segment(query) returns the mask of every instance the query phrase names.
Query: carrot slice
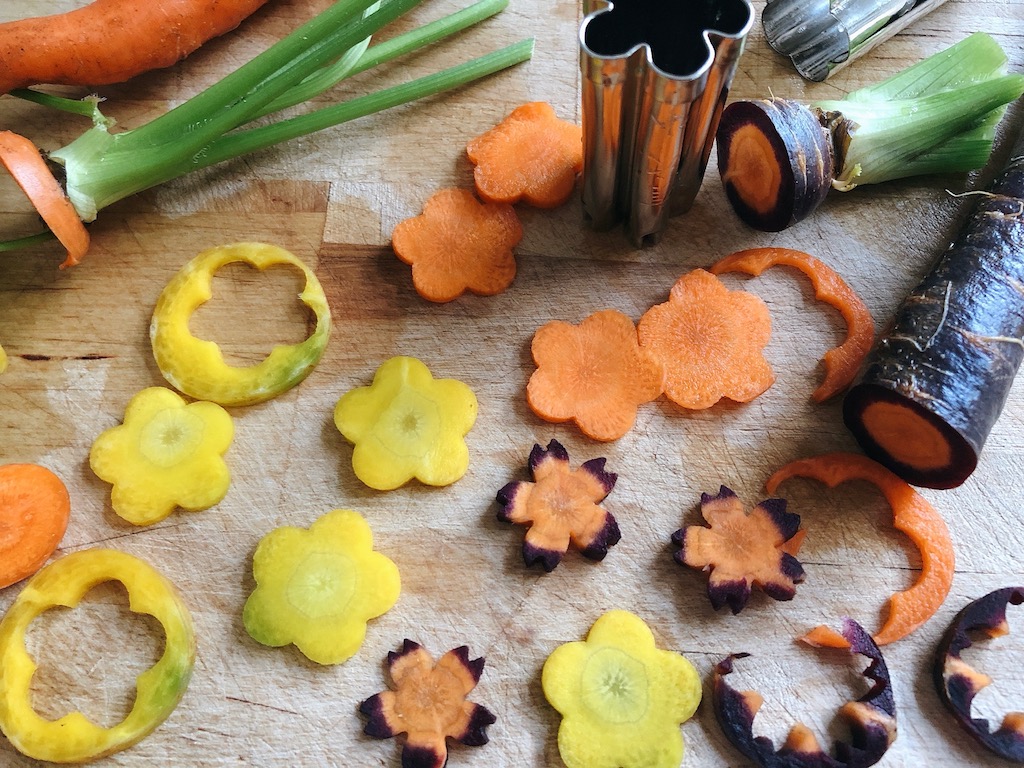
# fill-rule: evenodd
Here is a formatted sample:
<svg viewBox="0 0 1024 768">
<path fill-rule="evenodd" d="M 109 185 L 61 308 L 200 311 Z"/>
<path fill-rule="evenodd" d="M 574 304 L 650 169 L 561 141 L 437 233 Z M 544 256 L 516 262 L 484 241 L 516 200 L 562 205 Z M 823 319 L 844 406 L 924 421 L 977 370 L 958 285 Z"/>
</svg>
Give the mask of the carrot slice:
<svg viewBox="0 0 1024 768">
<path fill-rule="evenodd" d="M 89 245 L 89 235 L 80 217 L 34 144 L 26 138 L 9 131 L 0 131 L 0 160 L 31 202 L 48 227 L 67 250 L 67 256 L 60 268 L 77 265 L 87 252 Z"/>
<path fill-rule="evenodd" d="M 740 402 L 748 402 L 764 392 L 774 381 L 774 373 L 761 351 L 770 339 L 771 323 L 767 307 L 761 299 L 744 291 L 730 291 L 714 274 L 698 269 L 684 275 L 673 285 L 668 302 L 654 306 L 645 313 L 638 324 L 639 346 L 652 352 L 665 369 L 665 395 L 683 408 L 702 409 L 710 407 L 724 397 Z"/>
<path fill-rule="evenodd" d="M 0 465 L 0 589 L 20 581 L 34 574 L 57 548 L 67 527 L 70 511 L 70 498 L 64 483 L 53 472 L 39 465 L 24 463 Z"/>
<path fill-rule="evenodd" d="M 781 265 L 797 268 L 809 278 L 815 290 L 815 297 L 839 310 L 847 324 L 847 336 L 842 344 L 826 352 L 824 356 L 825 378 L 812 395 L 815 401 L 822 402 L 845 390 L 852 382 L 873 344 L 875 325 L 870 312 L 862 300 L 846 282 L 828 265 L 807 253 L 787 248 L 765 247 L 745 250 L 727 256 L 713 265 L 709 271 L 715 275 L 738 271 L 757 276 L 770 266 Z"/>
<path fill-rule="evenodd" d="M 831 487 L 850 480 L 865 480 L 877 486 L 893 510 L 893 526 L 908 536 L 921 553 L 922 565 L 921 573 L 915 584 L 906 590 L 894 594 L 889 600 L 889 613 L 883 626 L 873 638 L 880 646 L 901 639 L 930 619 L 943 602 L 951 587 L 954 570 L 954 549 L 947 525 L 932 505 L 904 481 L 875 461 L 858 454 L 835 452 L 794 461 L 777 470 L 766 482 L 766 490 L 772 495 L 781 483 L 793 477 L 807 477 L 818 480 Z M 838 632 L 821 625 L 801 638 L 812 645 L 832 647 L 847 647 L 847 642 Z"/>
<path fill-rule="evenodd" d="M 512 249 L 522 238 L 522 226 L 513 208 L 509 205 L 498 203 L 482 203 L 467 189 L 442 189 L 429 198 L 421 215 L 402 221 L 392 233 L 392 246 L 399 259 L 412 266 L 412 276 L 416 291 L 425 299 L 440 303 L 455 299 L 467 290 L 479 295 L 493 295 L 503 292 L 512 282 L 516 273 L 516 263 Z"/>
<path fill-rule="evenodd" d="M 531 375 L 527 388 L 527 403 L 540 418 L 553 422 L 574 421 L 585 435 L 596 440 L 610 441 L 620 438 L 630 430 L 635 422 L 639 405 L 655 400 L 662 392 L 663 373 L 661 366 L 650 351 L 640 348 L 635 326 L 630 318 L 616 310 L 607 309 L 591 314 L 577 326 L 561 321 L 548 322 L 537 331 L 532 342 L 532 354 L 538 369 Z"/>
<path fill-rule="evenodd" d="M 572 194 L 577 176 L 583 169 L 582 134 L 581 127 L 557 117 L 552 107 L 546 102 L 533 102 L 518 107 L 497 126 L 469 142 L 466 149 L 469 159 L 474 165 L 474 179 L 477 192 L 484 200 L 513 204 L 522 200 L 538 208 L 553 208 L 564 204 Z"/>
</svg>

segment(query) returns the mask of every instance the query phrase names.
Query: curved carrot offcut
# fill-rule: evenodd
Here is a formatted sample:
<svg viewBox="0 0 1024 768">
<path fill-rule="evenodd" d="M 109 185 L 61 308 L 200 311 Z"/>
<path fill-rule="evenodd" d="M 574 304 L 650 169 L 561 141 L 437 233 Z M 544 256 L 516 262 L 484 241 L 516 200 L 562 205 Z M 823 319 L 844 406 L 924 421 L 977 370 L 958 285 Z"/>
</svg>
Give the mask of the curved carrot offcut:
<svg viewBox="0 0 1024 768">
<path fill-rule="evenodd" d="M 67 256 L 61 267 L 72 266 L 79 263 L 89 248 L 89 235 L 80 217 L 47 165 L 39 151 L 31 141 L 10 131 L 0 131 L 0 164 L 4 165 L 31 202 L 48 227 L 67 250 Z"/>
<path fill-rule="evenodd" d="M 663 377 L 662 367 L 650 352 L 640 348 L 635 327 L 631 319 L 619 311 L 609 309 L 593 313 L 576 326 L 560 321 L 548 322 L 537 331 L 532 342 L 532 354 L 538 369 L 531 375 L 527 388 L 527 403 L 539 417 L 552 422 L 574 421 L 585 435 L 595 440 L 610 441 L 624 436 L 635 422 L 639 405 L 652 401 L 661 394 Z"/>
<path fill-rule="evenodd" d="M 768 308 L 760 298 L 740 290 L 730 291 L 716 276 L 704 270 L 696 269 L 682 276 L 672 287 L 668 301 L 650 308 L 638 322 L 638 335 L 641 348 L 650 350 L 665 369 L 664 393 L 670 400 L 687 409 L 705 409 L 726 398 L 739 402 L 748 402 L 764 392 L 774 381 L 774 373 L 761 352 L 770 339 L 771 325 Z"/>
<path fill-rule="evenodd" d="M 460 189 L 442 189 L 429 198 L 421 215 L 400 222 L 392 233 L 392 247 L 399 259 L 412 266 L 412 276 L 416 291 L 425 299 L 436 302 L 445 302 L 455 299 L 467 290 L 480 295 L 493 295 L 504 291 L 512 282 L 516 273 L 516 263 L 512 249 L 522 239 L 522 226 L 511 205 L 479 202 L 471 191 Z"/>
<path fill-rule="evenodd" d="M 894 527 L 908 536 L 920 552 L 922 561 L 921 574 L 913 586 L 893 595 L 889 602 L 889 614 L 881 629 L 872 637 L 878 645 L 883 645 L 901 639 L 931 618 L 943 602 L 951 587 L 954 570 L 954 549 L 947 525 L 932 505 L 905 482 L 878 463 L 862 455 L 838 452 L 794 461 L 777 470 L 766 482 L 767 491 L 772 495 L 781 483 L 792 477 L 806 477 L 818 480 L 831 487 L 850 480 L 866 480 L 880 489 L 892 509 Z M 847 641 L 835 631 L 825 626 L 818 626 L 801 638 L 812 645 L 832 647 L 847 647 Z"/>
<path fill-rule="evenodd" d="M 835 307 L 843 316 L 847 324 L 847 336 L 842 344 L 826 352 L 824 356 L 825 378 L 812 395 L 815 401 L 822 402 L 845 390 L 852 382 L 873 344 L 875 329 L 874 321 L 866 305 L 847 283 L 828 265 L 807 253 L 788 248 L 764 247 L 741 251 L 725 257 L 713 265 L 709 271 L 716 275 L 738 271 L 757 276 L 770 266 L 781 265 L 793 267 L 804 273 L 811 281 L 817 299 Z"/>
<path fill-rule="evenodd" d="M 474 178 L 477 192 L 484 200 L 513 204 L 522 200 L 538 208 L 553 208 L 564 204 L 572 194 L 577 176 L 583 169 L 582 128 L 557 117 L 552 107 L 546 102 L 532 102 L 518 107 L 497 126 L 469 142 L 467 152 L 470 161 L 475 165 Z"/>
<path fill-rule="evenodd" d="M 233 29 L 268 0 L 148 0 L 144 2 L 129 2 L 125 0 L 94 0 L 86 6 L 61 14 L 22 19 L 0 24 L 0 93 L 33 84 L 100 85 L 121 82 L 149 70 L 170 66 L 191 53 L 207 41 Z"/>
<path fill-rule="evenodd" d="M 70 511 L 70 498 L 64 483 L 50 470 L 35 464 L 8 464 L 0 466 L 0 589 L 29 577 L 38 571 L 58 546 L 67 527 Z"/>
</svg>

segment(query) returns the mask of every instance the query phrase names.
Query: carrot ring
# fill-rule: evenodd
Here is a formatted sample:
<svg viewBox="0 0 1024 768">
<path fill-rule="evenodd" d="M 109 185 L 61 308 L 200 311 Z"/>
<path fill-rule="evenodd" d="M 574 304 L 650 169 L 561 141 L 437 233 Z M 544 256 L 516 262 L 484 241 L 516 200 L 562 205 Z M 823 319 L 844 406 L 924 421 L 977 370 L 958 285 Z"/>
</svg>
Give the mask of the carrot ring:
<svg viewBox="0 0 1024 768">
<path fill-rule="evenodd" d="M 37 147 L 29 139 L 9 131 L 0 131 L 0 160 L 36 209 L 43 220 L 67 251 L 67 256 L 60 268 L 77 265 L 89 249 L 89 235 L 80 217 L 58 181 L 50 170 Z"/>
<path fill-rule="evenodd" d="M 815 298 L 836 308 L 842 315 L 847 325 L 847 335 L 843 343 L 824 354 L 825 378 L 811 396 L 817 402 L 825 401 L 847 388 L 852 382 L 873 344 L 875 331 L 875 323 L 866 305 L 847 283 L 828 265 L 807 253 L 787 248 L 765 247 L 745 250 L 724 257 L 708 269 L 714 275 L 737 271 L 756 276 L 771 266 L 782 265 L 797 268 L 809 278 L 815 291 Z"/>
<path fill-rule="evenodd" d="M 943 602 L 951 587 L 954 570 L 954 549 L 946 523 L 931 504 L 908 484 L 878 463 L 862 455 L 838 452 L 799 460 L 787 464 L 770 476 L 766 483 L 766 490 L 772 495 L 781 483 L 793 477 L 806 477 L 818 480 L 831 487 L 850 480 L 865 480 L 875 485 L 883 494 L 892 509 L 894 527 L 909 537 L 921 553 L 922 565 L 920 577 L 909 589 L 893 594 L 889 601 L 889 612 L 883 627 L 872 637 L 877 644 L 882 645 L 901 639 L 931 618 Z M 812 645 L 841 648 L 849 645 L 839 633 L 825 626 L 818 626 L 800 638 Z"/>
</svg>

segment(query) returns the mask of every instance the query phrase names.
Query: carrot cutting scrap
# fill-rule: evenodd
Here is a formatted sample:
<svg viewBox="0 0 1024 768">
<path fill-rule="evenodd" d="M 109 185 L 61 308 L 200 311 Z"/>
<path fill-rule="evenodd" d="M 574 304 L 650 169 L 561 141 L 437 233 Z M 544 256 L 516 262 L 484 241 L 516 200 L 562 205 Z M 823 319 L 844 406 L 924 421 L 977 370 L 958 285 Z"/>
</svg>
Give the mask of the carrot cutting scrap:
<svg viewBox="0 0 1024 768">
<path fill-rule="evenodd" d="M 789 248 L 766 247 L 746 250 L 732 254 L 715 263 L 709 271 L 715 275 L 738 271 L 757 276 L 770 266 L 781 265 L 797 268 L 809 278 L 815 290 L 815 298 L 839 309 L 847 324 L 847 336 L 842 344 L 826 352 L 824 356 L 825 378 L 812 395 L 815 401 L 822 402 L 845 390 L 852 382 L 873 344 L 875 325 L 870 312 L 862 300 L 846 282 L 829 265 L 806 253 Z"/>
<path fill-rule="evenodd" d="M 67 251 L 66 258 L 61 267 L 77 265 L 89 249 L 89 235 L 81 218 L 38 150 L 30 140 L 9 131 L 0 131 L 0 161 L 8 171 L 31 202 L 43 220 Z"/>
<path fill-rule="evenodd" d="M 773 494 L 780 484 L 793 477 L 807 477 L 821 481 L 830 487 L 852 480 L 863 480 L 872 483 L 882 492 L 893 511 L 893 524 L 896 529 L 906 534 L 920 551 L 922 562 L 921 574 L 915 584 L 906 590 L 894 594 L 889 600 L 889 614 L 883 626 L 873 637 L 875 642 L 882 645 L 901 639 L 932 617 L 947 595 L 952 584 L 954 569 L 954 550 L 947 525 L 932 505 L 905 482 L 881 465 L 860 454 L 836 452 L 794 461 L 777 470 L 766 482 L 767 491 Z M 846 647 L 847 641 L 834 630 L 820 625 L 801 638 L 810 644 L 831 647 Z"/>
<path fill-rule="evenodd" d="M 638 334 L 641 347 L 650 350 L 665 369 L 665 395 L 683 408 L 701 409 L 710 407 L 724 397 L 739 402 L 748 402 L 764 392 L 774 381 L 774 373 L 761 351 L 770 339 L 771 324 L 768 310 L 762 299 L 743 291 L 730 291 L 714 274 L 698 269 L 685 274 L 673 285 L 668 302 L 654 306 L 645 313 L 638 324 Z"/>
<path fill-rule="evenodd" d="M 522 200 L 538 208 L 553 208 L 564 204 L 572 194 L 577 175 L 583 170 L 582 127 L 558 118 L 550 104 L 543 102 L 531 102 L 518 107 L 497 126 L 469 142 L 466 153 L 474 166 L 474 179 L 477 192 L 486 201 L 514 204 Z"/>
<path fill-rule="evenodd" d="M 57 548 L 67 528 L 70 512 L 70 498 L 64 483 L 50 470 L 36 464 L 14 463 L 0 466 L 0 589 L 25 579 L 37 571 Z"/>
<path fill-rule="evenodd" d="M 557 647 L 544 663 L 541 683 L 546 700 L 563 716 L 558 733 L 558 750 L 567 768 L 678 768 L 683 759 L 684 743 L 680 725 L 694 715 L 702 696 L 701 680 L 692 664 L 682 654 L 657 648 L 653 633 L 640 617 L 623 610 L 611 610 L 600 617 L 591 628 L 585 641 L 569 642 Z"/>
<path fill-rule="evenodd" d="M 479 681 L 485 662 L 484 658 L 470 659 L 467 646 L 462 646 L 449 651 L 435 663 L 428 652 L 415 642 L 406 639 L 401 652 L 388 652 L 388 668 L 396 689 L 378 693 L 362 702 L 360 712 L 369 718 L 363 732 L 377 738 L 390 738 L 402 733 L 408 734 L 402 753 L 402 768 L 444 768 L 448 756 L 446 739 L 450 738 L 469 746 L 482 746 L 488 742 L 486 728 L 497 720 L 486 707 L 468 701 L 467 697 Z"/>
<path fill-rule="evenodd" d="M 560 321 L 549 322 L 537 331 L 532 342 L 532 354 L 538 369 L 531 375 L 527 388 L 527 403 L 539 417 L 554 422 L 573 420 L 587 436 L 597 440 L 611 441 L 623 436 L 634 425 L 639 405 L 654 400 L 661 394 L 663 377 L 662 367 L 649 351 L 640 347 L 634 323 L 621 312 L 609 309 L 593 313 L 576 326 Z"/>
<path fill-rule="evenodd" d="M 396 603 L 400 590 L 400 575 L 393 561 L 373 549 L 372 531 L 362 516 L 352 510 L 333 510 L 315 521 L 308 530 L 291 526 L 277 528 L 262 538 L 253 556 L 253 575 L 257 585 L 243 608 L 243 624 L 252 638 L 263 645 L 278 647 L 293 644 L 309 659 L 321 665 L 339 664 L 357 653 L 365 638 L 368 620 L 383 615 Z"/>
<path fill-rule="evenodd" d="M 421 215 L 400 222 L 392 233 L 392 247 L 399 259 L 412 266 L 412 276 L 415 289 L 425 299 L 439 303 L 453 300 L 467 291 L 486 296 L 500 293 L 510 286 L 517 272 L 513 249 L 522 238 L 522 226 L 511 205 L 493 202 L 480 202 L 471 191 L 460 189 L 441 189 L 428 199 Z"/>
<path fill-rule="evenodd" d="M 216 505 L 226 496 L 230 483 L 230 472 L 223 458 L 233 439 L 234 429 L 231 417 L 220 405 L 209 402 L 188 403 L 176 393 L 164 387 L 149 387 L 135 395 L 126 408 L 123 423 L 102 432 L 93 443 L 89 457 L 90 467 L 100 479 L 112 485 L 111 502 L 114 512 L 133 525 L 149 525 L 164 519 L 177 507 L 192 511 L 200 511 Z"/>
<path fill-rule="evenodd" d="M 547 573 L 553 571 L 567 551 L 571 540 L 584 556 L 599 561 L 607 555 L 608 549 L 620 541 L 620 532 L 615 518 L 599 505 L 615 486 L 617 475 L 604 470 L 606 458 L 591 459 L 575 470 L 570 470 L 568 451 L 556 440 L 551 440 L 546 449 L 536 444 L 531 451 L 528 465 L 534 481 L 513 481 L 497 492 L 497 501 L 501 506 L 497 518 L 505 522 L 530 525 L 523 544 L 523 558 L 527 567 L 539 562 Z"/>
<path fill-rule="evenodd" d="M 800 529 L 800 516 L 786 510 L 786 499 L 772 498 L 761 501 L 746 515 L 741 501 L 731 489 L 722 485 L 717 495 L 701 493 L 701 512 L 710 527 L 698 525 L 687 526 L 673 533 L 672 541 L 682 548 L 673 557 L 681 564 L 710 571 L 707 591 L 712 605 L 716 610 L 727 604 L 734 615 L 739 613 L 749 600 L 752 585 L 757 586 L 775 600 L 791 600 L 795 595 L 795 585 L 803 581 L 805 573 L 796 556 L 805 534 Z"/>
</svg>

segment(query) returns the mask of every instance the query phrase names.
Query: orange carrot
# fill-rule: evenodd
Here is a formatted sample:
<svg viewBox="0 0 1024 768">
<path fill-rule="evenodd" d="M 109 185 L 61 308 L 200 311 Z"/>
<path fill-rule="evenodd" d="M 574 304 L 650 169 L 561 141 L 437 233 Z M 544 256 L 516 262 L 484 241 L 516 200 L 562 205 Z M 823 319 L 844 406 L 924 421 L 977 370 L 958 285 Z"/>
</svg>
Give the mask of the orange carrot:
<svg viewBox="0 0 1024 768">
<path fill-rule="evenodd" d="M 416 291 L 426 300 L 445 303 L 456 298 L 467 290 L 480 295 L 493 295 L 505 291 L 516 275 L 516 264 L 512 249 L 522 239 L 522 227 L 514 209 L 509 205 L 496 203 L 480 203 L 470 190 L 442 189 L 429 198 L 421 215 L 405 220 L 397 225 L 392 235 L 392 246 L 399 259 L 412 266 L 412 276 Z"/>
<path fill-rule="evenodd" d="M 141 3 L 122 0 L 94 0 L 89 5 L 64 13 L 0 23 L 0 94 L 24 86 L 44 83 L 91 86 L 121 82 L 149 70 L 170 66 L 191 53 L 207 41 L 233 29 L 268 0 L 147 0 Z"/>
<path fill-rule="evenodd" d="M 53 472 L 36 464 L 8 464 L 0 466 L 0 589 L 25 579 L 39 570 L 59 544 L 67 527 L 70 511 L 70 499 L 65 485 Z"/>
<path fill-rule="evenodd" d="M 67 256 L 61 267 L 73 266 L 78 263 L 89 248 L 89 235 L 81 219 L 37 148 L 30 140 L 9 131 L 0 131 L 0 161 L 22 189 L 49 228 L 67 250 Z"/>
<path fill-rule="evenodd" d="M 634 425 L 639 405 L 656 399 L 662 392 L 663 373 L 661 366 L 649 351 L 640 348 L 635 327 L 631 319 L 619 311 L 609 309 L 593 313 L 576 326 L 560 321 L 549 322 L 537 331 L 532 342 L 532 354 L 538 369 L 531 375 L 527 388 L 527 401 L 532 410 L 543 419 L 554 422 L 573 420 L 586 435 L 596 440 L 611 441 L 623 436 Z"/>
<path fill-rule="evenodd" d="M 913 586 L 892 596 L 889 603 L 889 614 L 883 626 L 873 638 L 877 644 L 882 645 L 901 639 L 931 618 L 943 602 L 951 587 L 954 570 L 954 549 L 946 523 L 931 504 L 905 482 L 881 465 L 862 455 L 837 452 L 791 462 L 775 472 L 766 483 L 767 492 L 774 494 L 777 487 L 787 479 L 798 476 L 816 479 L 831 487 L 850 480 L 866 480 L 879 488 L 892 508 L 894 527 L 907 535 L 920 551 L 922 560 L 921 575 Z M 848 643 L 839 633 L 825 626 L 818 626 L 801 638 L 812 645 L 832 647 L 847 647 Z"/>
<path fill-rule="evenodd" d="M 766 247 L 745 250 L 723 258 L 711 267 L 710 271 L 717 275 L 727 272 L 739 271 L 756 276 L 769 267 L 779 264 L 796 268 L 809 277 L 815 290 L 815 297 L 839 310 L 847 323 L 847 336 L 842 344 L 826 352 L 824 356 L 825 378 L 812 395 L 815 401 L 822 402 L 844 390 L 851 384 L 872 346 L 875 329 L 873 318 L 863 301 L 833 269 L 818 259 L 804 252 L 786 248 Z"/>
<path fill-rule="evenodd" d="M 466 153 L 474 166 L 474 179 L 477 192 L 484 200 L 513 204 L 522 200 L 538 208 L 554 208 L 566 202 L 572 194 L 577 176 L 583 169 L 582 142 L 582 129 L 575 124 L 559 119 L 550 105 L 544 102 L 533 102 L 518 107 L 497 126 L 469 142 Z"/>
<path fill-rule="evenodd" d="M 668 302 L 654 306 L 645 313 L 638 324 L 638 334 L 641 348 L 650 350 L 663 365 L 665 372 L 665 395 L 683 408 L 701 409 L 710 407 L 724 397 L 740 402 L 748 402 L 764 392 L 774 381 L 774 374 L 760 350 L 769 342 L 771 326 L 767 307 L 759 298 L 743 291 L 729 291 L 717 277 L 706 271 L 697 269 L 681 277 L 672 288 Z"/>
</svg>

